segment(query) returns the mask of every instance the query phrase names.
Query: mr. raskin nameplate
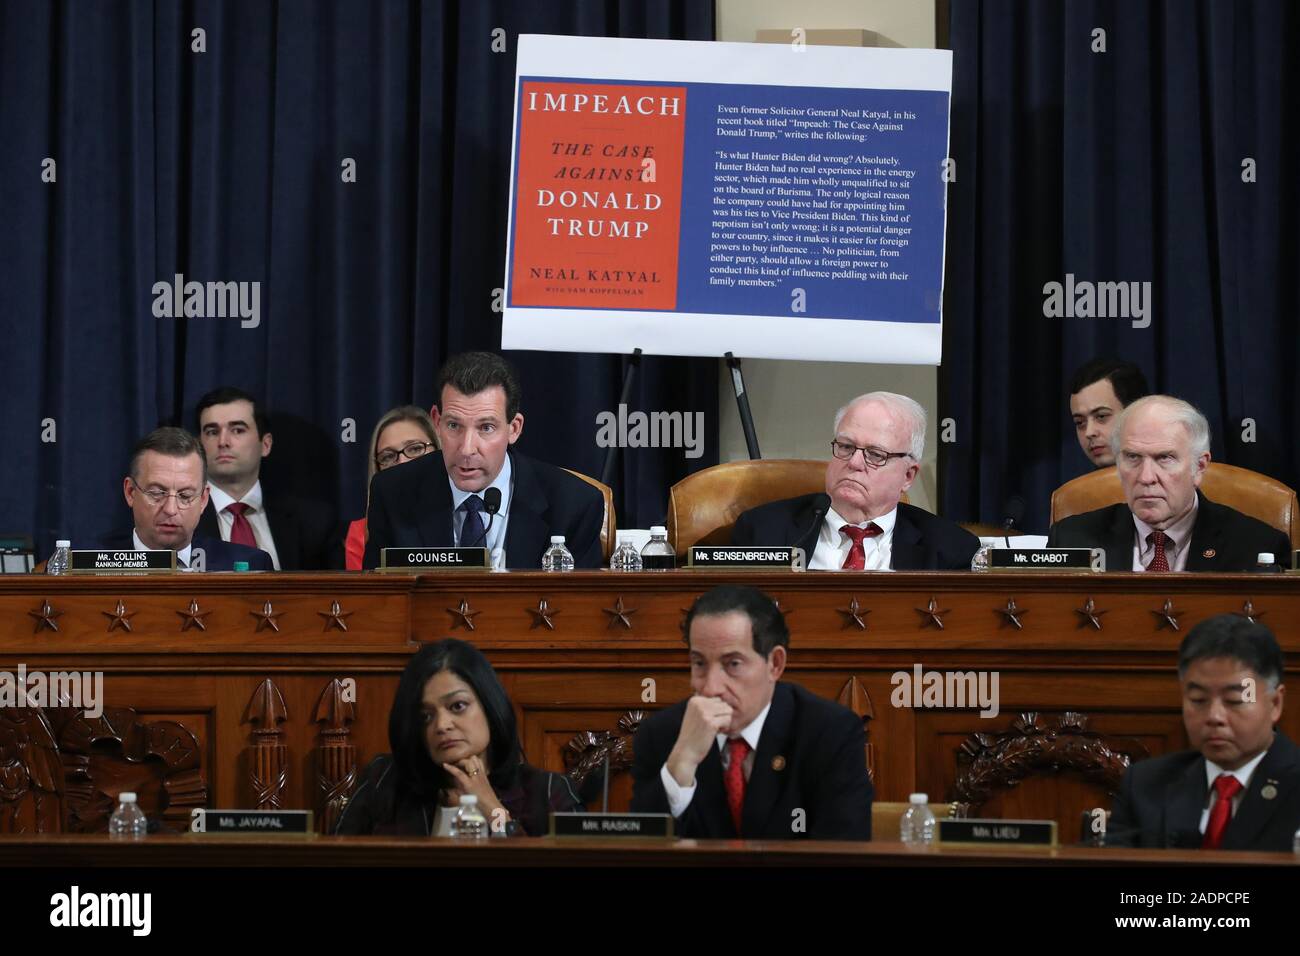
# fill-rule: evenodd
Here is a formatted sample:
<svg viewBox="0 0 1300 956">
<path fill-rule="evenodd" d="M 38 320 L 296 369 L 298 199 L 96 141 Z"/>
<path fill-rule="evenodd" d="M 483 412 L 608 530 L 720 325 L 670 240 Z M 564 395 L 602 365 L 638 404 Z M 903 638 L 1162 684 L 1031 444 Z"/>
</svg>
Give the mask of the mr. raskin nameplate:
<svg viewBox="0 0 1300 956">
<path fill-rule="evenodd" d="M 692 546 L 688 553 L 688 568 L 716 568 L 768 570 L 776 569 L 801 571 L 805 569 L 805 556 L 802 548 L 781 546 L 768 547 L 756 546 Z"/>
<path fill-rule="evenodd" d="M 1052 570 L 1105 571 L 1105 551 L 1098 548 L 1058 548 L 1038 549 L 994 548 L 989 553 L 991 570 Z"/>
<path fill-rule="evenodd" d="M 116 573 L 133 572 L 140 573 L 174 571 L 176 567 L 176 552 L 169 550 L 115 550 L 111 549 L 83 550 L 79 549 L 69 551 L 69 571 L 75 573 Z"/>
<path fill-rule="evenodd" d="M 551 835 L 562 837 L 616 837 L 671 838 L 673 834 L 673 817 L 669 814 L 641 813 L 555 813 L 551 814 Z"/>
<path fill-rule="evenodd" d="M 391 571 L 462 570 L 489 570 L 491 566 L 489 551 L 481 547 L 439 547 L 399 548 L 389 547 L 381 550 L 381 561 L 379 570 Z"/>
<path fill-rule="evenodd" d="M 190 832 L 212 834 L 266 834 L 307 836 L 314 835 L 312 810 L 257 811 L 253 810 L 228 810 L 196 808 L 191 811 Z"/>
<path fill-rule="evenodd" d="M 939 842 L 945 844 L 967 844 L 1021 846 L 1057 846 L 1057 823 L 1051 820 L 1043 821 L 959 818 L 939 820 Z"/>
</svg>

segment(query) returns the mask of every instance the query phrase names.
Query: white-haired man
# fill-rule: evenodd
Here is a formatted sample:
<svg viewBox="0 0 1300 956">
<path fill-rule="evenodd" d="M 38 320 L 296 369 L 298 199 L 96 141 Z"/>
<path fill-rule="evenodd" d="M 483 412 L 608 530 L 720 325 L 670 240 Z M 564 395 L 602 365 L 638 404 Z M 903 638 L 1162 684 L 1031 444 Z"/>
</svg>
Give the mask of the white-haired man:
<svg viewBox="0 0 1300 956">
<path fill-rule="evenodd" d="M 812 570 L 969 570 L 971 560 L 979 545 L 978 539 L 954 523 L 899 501 L 918 473 L 924 449 L 926 422 L 925 409 L 908 397 L 888 392 L 871 392 L 853 400 L 836 414 L 825 492 L 767 503 L 740 514 L 733 531 L 732 544 L 802 546 Z"/>
<path fill-rule="evenodd" d="M 1104 547 L 1109 570 L 1238 572 L 1254 569 L 1260 552 L 1269 552 L 1280 563 L 1289 552 L 1289 540 L 1283 532 L 1205 497 L 1198 489 L 1211 459 L 1209 422 L 1193 405 L 1170 396 L 1152 394 L 1125 407 L 1110 437 L 1126 502 L 1063 519 L 1051 527 L 1049 547 Z"/>
</svg>

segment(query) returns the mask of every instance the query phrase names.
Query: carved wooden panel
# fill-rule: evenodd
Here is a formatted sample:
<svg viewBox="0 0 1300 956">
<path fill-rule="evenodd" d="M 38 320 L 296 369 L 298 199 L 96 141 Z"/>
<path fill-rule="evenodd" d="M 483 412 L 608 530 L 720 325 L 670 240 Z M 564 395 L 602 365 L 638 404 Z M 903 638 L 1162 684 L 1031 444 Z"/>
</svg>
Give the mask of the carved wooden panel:
<svg viewBox="0 0 1300 956">
<path fill-rule="evenodd" d="M 317 788 L 319 792 L 317 824 L 320 833 L 331 833 L 356 785 L 357 774 L 356 751 L 351 742 L 351 725 L 355 718 L 355 711 L 347 685 L 335 677 L 325 686 L 315 708 L 314 721 L 321 726 L 319 745 L 317 749 Z"/>
<path fill-rule="evenodd" d="M 257 688 L 249 702 L 245 716 L 245 722 L 252 724 L 251 743 L 248 753 L 248 780 L 250 792 L 250 807 L 264 810 L 283 809 L 288 770 L 288 750 L 283 741 L 283 732 L 280 725 L 289 718 L 282 694 L 271 679 L 267 677 Z"/>
</svg>

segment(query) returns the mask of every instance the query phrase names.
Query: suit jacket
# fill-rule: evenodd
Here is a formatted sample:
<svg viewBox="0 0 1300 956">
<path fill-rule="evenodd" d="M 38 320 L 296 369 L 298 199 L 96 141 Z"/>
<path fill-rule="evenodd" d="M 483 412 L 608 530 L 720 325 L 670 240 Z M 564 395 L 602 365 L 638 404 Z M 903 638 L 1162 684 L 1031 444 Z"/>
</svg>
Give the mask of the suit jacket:
<svg viewBox="0 0 1300 956">
<path fill-rule="evenodd" d="M 899 502 L 891 549 L 891 568 L 895 570 L 969 570 L 972 558 L 979 547 L 979 539 L 955 524 L 919 508 Z M 822 527 L 822 521 L 814 522 L 816 493 L 764 504 L 742 513 L 735 523 L 731 538 L 733 545 L 797 546 L 804 549 L 807 560 L 811 563 Z"/>
<path fill-rule="evenodd" d="M 1209 800 L 1205 758 L 1197 751 L 1186 751 L 1135 762 L 1125 773 L 1106 833 L 1106 845 L 1149 847 L 1201 847 L 1202 839 L 1198 821 Z M 1223 836 L 1222 849 L 1246 850 L 1291 851 L 1296 830 L 1300 827 L 1300 749 L 1280 732 L 1275 732 L 1273 743 L 1257 767 Z M 1269 785 L 1276 795 L 1267 800 L 1262 792 Z"/>
<path fill-rule="evenodd" d="M 604 499 L 595 488 L 559 468 L 535 460 L 511 450 L 513 489 L 510 497 L 505 545 L 507 567 L 537 569 L 553 535 L 563 535 L 578 568 L 597 568 L 603 564 L 599 534 L 604 518 Z M 450 485 L 442 454 L 431 454 L 376 474 L 372 482 L 368 518 L 369 539 L 365 549 L 364 567 L 377 568 L 382 547 L 449 547 L 455 544 Z"/>
<path fill-rule="evenodd" d="M 726 801 L 720 750 L 714 745 L 696 771 L 697 788 L 688 807 L 675 822 L 675 833 L 683 838 L 811 839 L 870 840 L 873 790 L 865 763 L 865 736 L 861 719 L 848 709 L 817 696 L 798 685 L 778 681 L 758 744 L 742 810 L 742 832 L 737 835 Z M 671 811 L 660 773 L 678 737 L 687 702 L 683 701 L 649 717 L 639 726 L 634 741 L 632 811 L 666 813 Z M 805 811 L 804 830 L 795 829 L 796 809 Z"/>
<path fill-rule="evenodd" d="M 1198 491 L 1198 511 L 1193 527 L 1185 569 L 1189 572 L 1238 572 L 1254 570 L 1259 552 L 1272 552 L 1280 564 L 1291 554 L 1289 538 L 1285 533 L 1231 508 L 1211 501 Z M 1128 503 L 1118 504 L 1062 519 L 1051 526 L 1047 547 L 1099 547 L 1105 549 L 1107 570 L 1126 571 L 1132 570 L 1136 528 Z"/>
<path fill-rule="evenodd" d="M 321 502 L 303 498 L 269 493 L 263 485 L 263 507 L 272 535 L 282 571 L 321 570 L 330 568 L 330 545 L 334 538 L 338 522 L 327 506 Z M 211 538 L 221 539 L 219 522 L 213 502 L 209 499 L 195 532 Z"/>
<path fill-rule="evenodd" d="M 205 571 L 233 571 L 235 561 L 243 561 L 248 563 L 250 571 L 273 571 L 274 567 L 269 554 L 262 550 L 225 542 L 218 537 L 212 538 L 202 536 L 196 531 L 191 540 L 191 546 L 204 550 Z M 117 550 L 134 550 L 134 543 L 131 531 L 108 538 L 101 547 Z"/>
</svg>

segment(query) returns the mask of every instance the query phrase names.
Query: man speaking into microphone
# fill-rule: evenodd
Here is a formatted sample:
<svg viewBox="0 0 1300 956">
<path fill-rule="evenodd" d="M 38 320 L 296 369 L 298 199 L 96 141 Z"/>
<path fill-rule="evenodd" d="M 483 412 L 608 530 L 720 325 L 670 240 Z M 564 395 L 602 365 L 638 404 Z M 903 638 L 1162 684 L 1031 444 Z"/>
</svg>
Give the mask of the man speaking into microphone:
<svg viewBox="0 0 1300 956">
<path fill-rule="evenodd" d="M 383 547 L 485 547 L 493 554 L 503 551 L 506 567 L 537 569 L 552 535 L 563 535 L 577 568 L 593 568 L 601 566 L 600 530 L 604 516 L 604 500 L 595 488 L 561 469 L 526 457 L 511 448 L 522 434 L 521 391 L 514 369 L 500 356 L 482 351 L 453 356 L 443 367 L 438 378 L 438 400 L 431 413 L 442 454 L 423 456 L 402 466 L 376 473 L 371 488 L 364 567 L 377 568 Z"/>
</svg>

